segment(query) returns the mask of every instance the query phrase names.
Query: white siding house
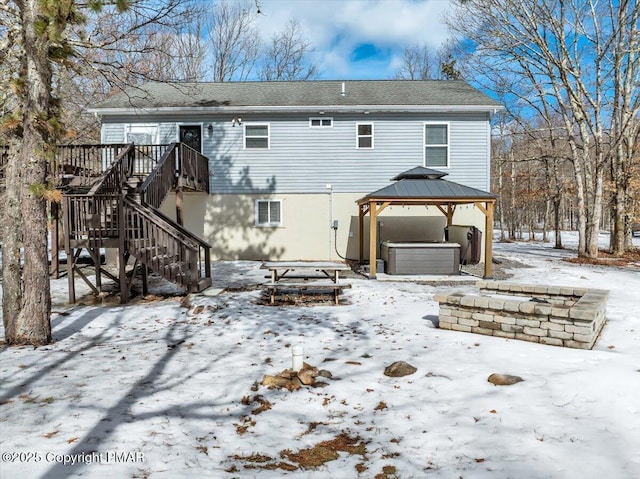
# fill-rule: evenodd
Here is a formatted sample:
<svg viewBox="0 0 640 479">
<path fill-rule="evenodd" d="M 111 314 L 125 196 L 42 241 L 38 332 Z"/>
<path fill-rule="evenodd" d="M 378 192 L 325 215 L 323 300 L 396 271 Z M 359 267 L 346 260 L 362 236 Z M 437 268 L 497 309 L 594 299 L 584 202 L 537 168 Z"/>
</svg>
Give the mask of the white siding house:
<svg viewBox="0 0 640 479">
<path fill-rule="evenodd" d="M 446 172 L 448 180 L 479 189 L 489 190 L 490 154 L 490 118 L 502 106 L 462 81 L 380 81 L 259 82 L 170 84 L 152 83 L 114 96 L 90 110 L 101 117 L 103 143 L 117 143 L 145 140 L 160 143 L 184 141 L 188 132 L 192 145 L 210 159 L 211 194 L 186 194 L 184 199 L 185 225 L 212 245 L 215 259 L 319 259 L 356 258 L 358 208 L 355 201 L 368 193 L 388 185 L 392 176 L 420 165 Z M 424 239 L 425 234 L 441 236 L 440 211 L 423 208 L 417 213 L 437 218 L 420 223 L 406 217 L 416 214 L 415 208 L 392 207 L 380 228 L 382 238 L 403 236 L 407 239 Z M 459 208 L 455 222 L 484 227 L 484 219 L 471 208 Z M 170 215 L 174 208 L 171 196 L 162 208 Z"/>
</svg>

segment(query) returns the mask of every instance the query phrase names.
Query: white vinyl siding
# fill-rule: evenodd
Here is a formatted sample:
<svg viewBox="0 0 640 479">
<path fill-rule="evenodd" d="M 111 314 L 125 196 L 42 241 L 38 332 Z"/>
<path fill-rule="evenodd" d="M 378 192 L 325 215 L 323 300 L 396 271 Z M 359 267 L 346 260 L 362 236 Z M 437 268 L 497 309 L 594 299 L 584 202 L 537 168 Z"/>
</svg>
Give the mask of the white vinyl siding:
<svg viewBox="0 0 640 479">
<path fill-rule="evenodd" d="M 373 149 L 374 145 L 374 138 L 373 134 L 374 132 L 374 128 L 373 123 L 358 123 L 356 126 L 356 147 L 359 149 Z"/>
<path fill-rule="evenodd" d="M 158 115 L 147 120 L 159 124 L 160 143 L 175 141 L 176 123 L 204 123 L 203 154 L 210 160 L 211 192 L 221 193 L 254 194 L 259 198 L 268 197 L 274 194 L 327 192 L 326 184 L 331 184 L 333 193 L 356 192 L 364 194 L 388 185 L 392 177 L 413 167 L 425 165 L 425 124 L 448 124 L 448 168 L 432 167 L 448 173 L 447 180 L 485 190 L 489 180 L 488 172 L 490 127 L 489 114 L 477 112 L 463 113 L 450 112 L 434 113 L 371 113 L 365 118 L 362 113 L 332 114 L 334 127 L 310 129 L 309 123 L 310 113 L 250 114 L 242 112 L 243 125 L 234 127 L 227 114 Z M 102 135 L 104 143 L 124 143 L 125 126 L 136 121 L 131 117 L 123 115 L 103 118 Z M 268 125 L 269 137 L 269 149 L 245 149 L 244 126 L 249 124 Z M 374 123 L 374 149 L 356 149 L 356 125 L 361 123 Z M 164 130 L 172 132 L 172 138 L 164 138 Z M 210 133 L 205 127 L 211 123 L 214 128 Z"/>
<path fill-rule="evenodd" d="M 329 128 L 333 126 L 333 118 L 327 117 L 313 117 L 309 119 L 309 126 L 312 128 Z"/>
<path fill-rule="evenodd" d="M 262 124 L 254 123 L 256 124 L 244 124 L 244 149 L 269 149 L 270 145 L 270 125 L 266 123 Z"/>
<path fill-rule="evenodd" d="M 255 208 L 255 222 L 256 226 L 265 227 L 276 227 L 282 225 L 282 204 L 281 200 L 257 200 Z"/>
<path fill-rule="evenodd" d="M 425 123 L 424 143 L 425 145 L 424 166 L 432 168 L 436 167 L 449 168 L 449 123 Z"/>
</svg>

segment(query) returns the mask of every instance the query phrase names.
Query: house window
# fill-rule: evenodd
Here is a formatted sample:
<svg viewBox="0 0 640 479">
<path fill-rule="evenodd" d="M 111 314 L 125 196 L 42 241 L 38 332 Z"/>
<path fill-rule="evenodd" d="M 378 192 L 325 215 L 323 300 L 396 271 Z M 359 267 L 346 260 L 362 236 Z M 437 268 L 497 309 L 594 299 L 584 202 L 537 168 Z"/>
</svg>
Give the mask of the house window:
<svg viewBox="0 0 640 479">
<path fill-rule="evenodd" d="M 425 124 L 425 166 L 430 167 L 448 167 L 449 161 L 449 124 Z"/>
<path fill-rule="evenodd" d="M 373 123 L 360 123 L 356 125 L 357 131 L 357 148 L 369 149 L 373 148 Z"/>
<path fill-rule="evenodd" d="M 310 118 L 309 121 L 309 126 L 313 128 L 329 128 L 333 126 L 333 118 L 321 117 L 316 117 L 314 118 Z"/>
<path fill-rule="evenodd" d="M 282 225 L 282 204 L 281 200 L 257 200 L 255 210 L 256 214 L 256 218 L 255 222 L 256 226 L 265 227 L 273 227 Z"/>
<path fill-rule="evenodd" d="M 151 145 L 158 144 L 158 125 L 144 124 L 133 124 L 127 126 L 125 136 L 125 142 L 129 143 L 133 142 L 137 145 Z"/>
<path fill-rule="evenodd" d="M 270 130 L 269 124 L 244 124 L 244 136 L 245 134 L 244 144 L 246 149 L 269 149 L 270 145 L 270 140 L 269 136 Z"/>
</svg>

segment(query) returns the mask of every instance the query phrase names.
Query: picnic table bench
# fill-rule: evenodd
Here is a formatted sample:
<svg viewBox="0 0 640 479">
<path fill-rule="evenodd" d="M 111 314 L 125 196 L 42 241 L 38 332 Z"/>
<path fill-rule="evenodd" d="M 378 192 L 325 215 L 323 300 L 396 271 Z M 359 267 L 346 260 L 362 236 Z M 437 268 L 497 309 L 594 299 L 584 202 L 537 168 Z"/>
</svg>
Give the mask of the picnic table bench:
<svg viewBox="0 0 640 479">
<path fill-rule="evenodd" d="M 351 288 L 351 284 L 340 281 L 339 275 L 340 271 L 347 271 L 351 268 L 344 263 L 334 262 L 290 261 L 264 262 L 260 267 L 271 272 L 271 282 L 264 284 L 270 295 L 270 304 L 274 304 L 277 292 L 285 290 L 329 290 L 333 292 L 335 304 L 339 304 L 339 296 L 342 289 Z"/>
</svg>

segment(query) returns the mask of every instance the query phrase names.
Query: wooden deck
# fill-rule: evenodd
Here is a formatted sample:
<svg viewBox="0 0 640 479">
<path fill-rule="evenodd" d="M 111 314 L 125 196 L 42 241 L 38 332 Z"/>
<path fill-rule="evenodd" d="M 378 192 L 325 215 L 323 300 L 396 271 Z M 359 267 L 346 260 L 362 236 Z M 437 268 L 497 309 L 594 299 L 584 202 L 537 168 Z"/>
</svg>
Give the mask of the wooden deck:
<svg viewBox="0 0 640 479">
<path fill-rule="evenodd" d="M 119 286 L 121 301 L 126 303 L 132 294 L 132 279 L 137 273 L 142 276 L 144 294 L 147 288 L 146 277 L 149 270 L 182 287 L 187 291 L 201 291 L 211 285 L 210 246 L 181 225 L 161 214 L 157 209 L 170 191 L 177 188 L 209 193 L 208 159 L 186 145 L 179 143 L 160 145 L 138 145 L 132 144 L 58 146 L 56 159 L 49 166 L 49 175 L 63 194 L 61 205 L 51 203 L 51 210 L 54 221 L 54 238 L 57 238 L 60 220 L 63 226 L 69 284 L 69 302 L 75 302 L 75 278 L 77 274 L 96 293 L 101 292 L 103 275 L 115 280 Z M 117 276 L 105 271 L 100 264 L 100 251 L 103 247 L 117 250 L 119 269 Z M 95 281 L 91 281 L 79 266 L 79 260 L 84 249 L 94 261 Z M 58 241 L 53 241 L 52 270 L 57 276 L 60 271 Z M 11 152 L 8 147 L 0 147 L 0 182 L 3 177 L 3 167 L 8 163 Z"/>
</svg>

